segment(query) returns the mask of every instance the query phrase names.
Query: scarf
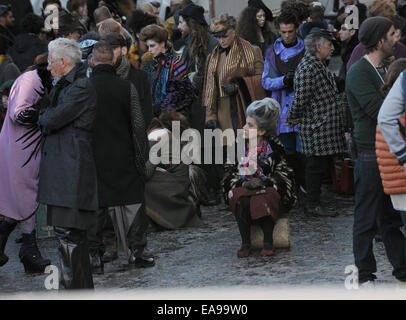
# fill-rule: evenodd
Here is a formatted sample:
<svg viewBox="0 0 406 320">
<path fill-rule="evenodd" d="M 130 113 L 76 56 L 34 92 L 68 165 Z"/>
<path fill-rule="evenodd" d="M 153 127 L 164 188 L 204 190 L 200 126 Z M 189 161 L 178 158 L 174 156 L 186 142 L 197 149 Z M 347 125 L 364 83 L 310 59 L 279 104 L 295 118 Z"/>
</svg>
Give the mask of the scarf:
<svg viewBox="0 0 406 320">
<path fill-rule="evenodd" d="M 267 177 L 264 173 L 262 167 L 258 166 L 257 159 L 267 159 L 273 151 L 269 143 L 265 140 L 258 144 L 256 150 L 249 150 L 249 143 L 246 144 L 246 153 L 245 153 L 247 161 L 241 164 L 240 165 L 240 175 L 242 179 L 248 181 L 252 179 L 247 176 L 254 176 L 255 174 L 263 181 L 265 181 Z M 252 171 L 247 167 L 256 167 L 256 171 L 252 175 Z"/>
<path fill-rule="evenodd" d="M 226 59 L 224 66 L 218 75 L 219 83 L 223 84 L 232 80 L 230 77 L 242 77 L 252 75 L 255 73 L 255 68 L 254 64 L 255 60 L 254 52 L 251 44 L 242 38 L 236 37 L 234 42 Z M 207 60 L 206 74 L 203 92 L 204 92 L 202 105 L 212 110 L 216 104 L 217 92 L 220 92 L 220 97 L 226 96 L 225 92 L 220 88 L 217 88 L 216 74 L 218 63 L 220 59 L 221 51 L 220 45 L 219 44 L 209 56 Z"/>
</svg>

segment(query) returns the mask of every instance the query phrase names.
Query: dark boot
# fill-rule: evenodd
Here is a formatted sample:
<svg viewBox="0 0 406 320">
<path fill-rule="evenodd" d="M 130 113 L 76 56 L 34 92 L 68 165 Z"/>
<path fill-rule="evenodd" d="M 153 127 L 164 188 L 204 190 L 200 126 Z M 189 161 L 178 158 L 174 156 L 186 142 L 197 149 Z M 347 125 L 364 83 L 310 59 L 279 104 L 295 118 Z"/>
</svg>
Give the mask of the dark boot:
<svg viewBox="0 0 406 320">
<path fill-rule="evenodd" d="M 93 275 L 94 274 L 104 274 L 104 264 L 102 260 L 102 254 L 100 250 L 96 250 L 90 249 L 90 261 Z"/>
<path fill-rule="evenodd" d="M 89 248 L 88 248 L 86 232 L 75 229 L 67 229 L 60 228 L 55 229 L 59 242 L 59 251 L 61 267 L 61 284 L 67 289 L 93 289 L 94 287 L 89 256 Z"/>
<path fill-rule="evenodd" d="M 5 247 L 9 236 L 12 231 L 13 231 L 17 224 L 17 222 L 13 222 L 7 221 L 10 219 L 3 218 L 3 219 L 0 223 L 0 267 L 4 265 L 8 262 L 9 258 L 4 254 Z"/>
<path fill-rule="evenodd" d="M 105 263 L 113 261 L 117 259 L 118 259 L 118 257 L 117 248 L 114 246 L 106 246 L 106 249 L 101 259 L 101 261 Z"/>
<path fill-rule="evenodd" d="M 42 257 L 37 245 L 35 228 L 30 234 L 24 233 L 22 235 L 23 242 L 19 253 L 20 260 L 23 264 L 26 273 L 44 273 L 46 266 L 50 265 L 51 261 Z"/>
<path fill-rule="evenodd" d="M 153 257 L 152 256 L 144 255 L 143 250 L 137 249 L 132 249 L 131 252 L 130 257 L 128 262 L 136 268 L 143 268 L 152 267 L 155 265 L 155 261 Z"/>
</svg>

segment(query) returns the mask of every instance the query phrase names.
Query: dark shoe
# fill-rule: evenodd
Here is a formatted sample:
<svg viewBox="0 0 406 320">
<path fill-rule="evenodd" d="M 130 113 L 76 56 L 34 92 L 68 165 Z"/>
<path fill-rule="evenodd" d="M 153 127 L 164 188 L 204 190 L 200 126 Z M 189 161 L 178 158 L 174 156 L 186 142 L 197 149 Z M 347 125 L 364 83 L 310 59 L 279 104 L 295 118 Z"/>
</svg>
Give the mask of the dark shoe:
<svg viewBox="0 0 406 320">
<path fill-rule="evenodd" d="M 136 268 L 145 268 L 152 267 L 155 265 L 155 261 L 153 257 L 142 254 L 139 256 L 137 256 L 137 249 L 136 251 L 132 251 L 132 252 L 129 259 L 129 264 L 133 265 Z"/>
<path fill-rule="evenodd" d="M 8 262 L 9 258 L 4 254 L 5 247 L 9 236 L 12 231 L 13 231 L 17 224 L 16 222 L 14 223 L 7 221 L 8 219 L 3 218 L 3 219 L 0 223 L 0 267 L 4 265 Z"/>
<path fill-rule="evenodd" d="M 111 262 L 117 259 L 118 259 L 118 257 L 117 250 L 112 248 L 107 248 L 101 259 L 102 262 L 105 263 Z"/>
<path fill-rule="evenodd" d="M 100 252 L 97 250 L 90 250 L 90 254 L 89 256 L 93 275 L 94 274 L 104 274 L 104 264 L 102 261 Z"/>
<path fill-rule="evenodd" d="M 26 273 L 44 273 L 46 266 L 50 265 L 51 261 L 48 259 L 44 259 L 41 254 L 38 248 L 36 240 L 36 234 L 35 229 L 29 234 L 23 233 L 22 236 L 23 242 L 19 254 L 20 260 L 23 264 Z"/>
<path fill-rule="evenodd" d="M 243 244 L 240 249 L 240 250 L 237 251 L 237 257 L 240 258 L 244 258 L 249 256 L 250 254 L 251 249 L 251 245 L 245 244 Z"/>
<path fill-rule="evenodd" d="M 275 251 L 273 245 L 269 243 L 264 243 L 264 246 L 260 253 L 260 255 L 265 256 L 270 256 L 274 255 Z"/>
</svg>

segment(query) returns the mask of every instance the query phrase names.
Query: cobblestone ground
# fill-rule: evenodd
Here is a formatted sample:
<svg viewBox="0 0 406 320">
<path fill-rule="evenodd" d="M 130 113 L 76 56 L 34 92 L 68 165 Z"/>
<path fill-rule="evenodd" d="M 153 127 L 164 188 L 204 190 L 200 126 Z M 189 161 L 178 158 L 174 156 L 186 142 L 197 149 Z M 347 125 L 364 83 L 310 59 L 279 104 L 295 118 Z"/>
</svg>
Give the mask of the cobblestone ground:
<svg viewBox="0 0 406 320">
<path fill-rule="evenodd" d="M 257 251 L 245 259 L 238 259 L 236 253 L 240 244 L 240 237 L 232 212 L 221 210 L 221 206 L 203 208 L 203 227 L 171 231 L 151 232 L 148 236 L 149 241 L 148 249 L 156 258 L 156 266 L 148 269 L 129 269 L 126 262 L 126 256 L 121 253 L 119 259 L 105 266 L 105 274 L 94 276 L 96 292 L 111 289 L 123 290 L 144 288 L 157 289 L 226 287 L 236 289 L 251 286 L 262 288 L 284 287 L 291 288 L 309 288 L 319 286 L 344 289 L 345 272 L 346 265 L 353 265 L 352 243 L 353 197 L 337 196 L 337 207 L 340 214 L 334 218 L 312 218 L 304 216 L 302 210 L 296 209 L 291 211 L 290 217 L 291 235 L 291 249 L 277 249 L 276 256 L 262 258 Z M 18 258 L 19 245 L 14 242 L 18 234 L 18 230 L 11 235 L 6 251 L 11 260 L 0 271 L 0 295 L 12 293 L 45 292 L 44 282 L 46 275 L 29 276 L 24 274 L 23 267 Z M 374 247 L 378 266 L 378 285 L 395 286 L 395 279 L 391 276 L 392 269 L 386 257 L 382 243 L 377 242 Z M 44 256 L 50 258 L 54 264 L 58 265 L 56 240 L 40 240 L 39 245 Z"/>
</svg>

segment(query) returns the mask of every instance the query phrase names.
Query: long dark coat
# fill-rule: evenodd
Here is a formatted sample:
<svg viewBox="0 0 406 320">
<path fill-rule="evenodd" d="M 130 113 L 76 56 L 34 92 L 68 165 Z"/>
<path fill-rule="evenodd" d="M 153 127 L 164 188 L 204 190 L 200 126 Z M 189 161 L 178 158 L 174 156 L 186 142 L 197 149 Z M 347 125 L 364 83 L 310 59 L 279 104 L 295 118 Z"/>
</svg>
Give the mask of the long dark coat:
<svg viewBox="0 0 406 320">
<path fill-rule="evenodd" d="M 93 126 L 96 109 L 96 92 L 91 82 L 85 75 L 85 69 L 80 64 L 59 80 L 51 93 L 55 95 L 59 90 L 59 94 L 52 104 L 39 118 L 39 123 L 42 127 L 45 138 L 40 166 L 39 179 L 38 201 L 44 204 L 82 210 L 96 210 L 98 206 L 96 176 L 96 172 L 91 143 Z"/>
<path fill-rule="evenodd" d="M 294 81 L 294 85 L 295 97 L 288 113 L 287 120 L 300 119 L 298 127 L 303 153 L 308 156 L 314 156 L 333 155 L 343 153 L 345 149 L 345 142 L 343 116 L 337 86 L 334 78 L 323 62 L 313 55 L 306 53 L 296 69 Z"/>
<path fill-rule="evenodd" d="M 107 207 L 129 205 L 144 202 L 144 185 L 143 176 L 148 154 L 148 143 L 144 120 L 136 89 L 129 81 L 122 79 L 117 76 L 113 67 L 109 65 L 98 65 L 93 70 L 91 79 L 97 94 L 97 108 L 94 132 L 93 147 L 97 171 L 99 202 L 100 207 Z M 143 164 L 137 167 L 137 163 Z"/>
</svg>

